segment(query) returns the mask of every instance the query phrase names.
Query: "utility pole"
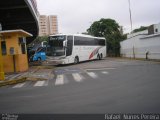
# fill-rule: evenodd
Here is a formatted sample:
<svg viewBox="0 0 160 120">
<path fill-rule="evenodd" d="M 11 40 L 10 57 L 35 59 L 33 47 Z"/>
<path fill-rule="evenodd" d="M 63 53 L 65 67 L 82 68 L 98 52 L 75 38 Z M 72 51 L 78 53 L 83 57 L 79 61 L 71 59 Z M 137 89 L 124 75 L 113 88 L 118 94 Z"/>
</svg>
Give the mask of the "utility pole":
<svg viewBox="0 0 160 120">
<path fill-rule="evenodd" d="M 132 16 L 131 9 L 131 5 L 130 0 L 128 0 L 129 5 L 129 9 L 130 19 L 131 31 L 132 34 Z"/>
<path fill-rule="evenodd" d="M 90 29 L 91 27 L 91 32 L 90 30 L 92 36 L 93 34 L 92 35 L 93 30 L 92 32 L 92 22 L 88 22 L 91 24 Z"/>
<path fill-rule="evenodd" d="M 131 8 L 131 4 L 130 0 L 128 0 L 129 8 L 130 19 L 131 31 L 130 33 L 132 37 L 132 29 L 133 31 L 132 22 L 132 15 Z M 133 42 L 133 57 L 135 60 L 135 47 Z"/>
</svg>

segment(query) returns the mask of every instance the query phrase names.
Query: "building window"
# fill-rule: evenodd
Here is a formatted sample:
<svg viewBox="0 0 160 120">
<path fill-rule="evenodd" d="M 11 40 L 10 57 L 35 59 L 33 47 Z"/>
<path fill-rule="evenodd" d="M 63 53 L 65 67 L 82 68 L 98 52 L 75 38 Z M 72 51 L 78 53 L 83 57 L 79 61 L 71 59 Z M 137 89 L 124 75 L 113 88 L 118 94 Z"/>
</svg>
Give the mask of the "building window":
<svg viewBox="0 0 160 120">
<path fill-rule="evenodd" d="M 156 34 L 158 31 L 158 29 L 155 29 Z"/>
<path fill-rule="evenodd" d="M 26 49 L 25 44 L 21 44 L 21 48 L 22 54 L 26 54 Z"/>
<path fill-rule="evenodd" d="M 2 55 L 6 55 L 7 53 L 6 45 L 6 41 L 2 41 L 1 43 Z"/>
<path fill-rule="evenodd" d="M 26 54 L 26 47 L 25 46 L 26 42 L 26 38 L 24 37 L 19 37 L 19 45 L 21 45 L 21 50 L 22 54 Z"/>
</svg>

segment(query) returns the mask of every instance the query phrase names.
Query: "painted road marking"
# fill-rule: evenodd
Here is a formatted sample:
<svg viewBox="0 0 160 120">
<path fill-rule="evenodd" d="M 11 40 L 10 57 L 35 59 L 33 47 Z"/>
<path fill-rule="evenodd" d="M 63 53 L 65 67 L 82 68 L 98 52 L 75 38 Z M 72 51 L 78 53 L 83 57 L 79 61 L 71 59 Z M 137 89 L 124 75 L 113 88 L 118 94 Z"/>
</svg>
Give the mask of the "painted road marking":
<svg viewBox="0 0 160 120">
<path fill-rule="evenodd" d="M 83 79 L 83 78 L 80 74 L 76 73 L 73 73 L 72 75 L 75 81 L 77 82 L 81 82 Z"/>
<path fill-rule="evenodd" d="M 44 84 L 44 86 L 47 86 L 49 82 L 48 79 Z"/>
<path fill-rule="evenodd" d="M 87 71 L 93 71 L 96 70 L 94 71 L 99 70 L 106 70 L 113 69 L 117 69 L 115 68 L 94 68 L 92 69 L 84 69 Z"/>
<path fill-rule="evenodd" d="M 11 88 L 20 88 L 24 86 L 26 84 L 24 83 L 20 83 L 16 85 Z"/>
<path fill-rule="evenodd" d="M 74 70 L 70 69 L 65 69 L 66 71 L 75 72 L 77 72 L 81 70 L 72 69 Z"/>
<path fill-rule="evenodd" d="M 105 71 L 100 72 L 103 74 L 109 74 L 109 72 Z"/>
<path fill-rule="evenodd" d="M 55 85 L 63 85 L 64 83 L 64 75 L 57 75 L 57 76 L 56 80 Z"/>
<path fill-rule="evenodd" d="M 39 86 L 37 87 L 41 86 L 44 86 L 45 82 L 46 81 L 37 81 L 34 86 Z"/>
<path fill-rule="evenodd" d="M 91 77 L 95 79 L 95 78 L 99 78 L 98 77 L 94 72 L 87 72 L 87 74 Z"/>
</svg>

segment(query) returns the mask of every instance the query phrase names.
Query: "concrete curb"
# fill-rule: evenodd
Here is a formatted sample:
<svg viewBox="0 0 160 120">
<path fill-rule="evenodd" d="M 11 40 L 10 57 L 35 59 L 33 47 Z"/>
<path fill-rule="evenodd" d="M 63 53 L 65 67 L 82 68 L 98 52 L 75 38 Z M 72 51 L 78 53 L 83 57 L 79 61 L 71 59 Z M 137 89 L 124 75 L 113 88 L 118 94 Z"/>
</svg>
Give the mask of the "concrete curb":
<svg viewBox="0 0 160 120">
<path fill-rule="evenodd" d="M 47 74 L 45 75 L 49 77 L 46 78 L 37 76 L 38 75 L 33 76 L 35 75 L 32 76 L 32 75 L 25 76 L 27 81 L 41 81 L 50 79 L 54 78 L 55 75 L 54 75 L 52 71 Z M 39 69 L 41 68 L 37 69 L 37 72 Z M 34 72 L 33 71 L 33 73 L 34 73 Z"/>
<path fill-rule="evenodd" d="M 47 80 L 49 79 L 35 77 L 27 77 L 26 80 L 29 81 L 42 81 Z"/>
<path fill-rule="evenodd" d="M 21 83 L 27 81 L 41 81 L 50 79 L 54 77 L 54 74 L 50 73 L 47 75 L 49 76 L 48 79 L 44 78 L 36 77 L 28 77 L 26 76 L 21 78 L 10 80 L 5 80 L 0 82 L 0 87 L 10 85 Z M 36 71 L 35 69 L 34 73 Z"/>
<path fill-rule="evenodd" d="M 12 80 L 11 80 L 0 82 L 0 87 L 8 85 L 11 85 L 24 82 L 26 81 L 26 77 L 21 78 Z"/>
<path fill-rule="evenodd" d="M 144 61 L 151 62 L 160 63 L 160 60 L 155 59 L 151 59 L 139 58 L 134 58 L 120 57 L 108 57 L 111 58 L 125 60 L 131 60 L 135 61 L 133 60 Z"/>
<path fill-rule="evenodd" d="M 46 66 L 32 66 L 33 68 L 42 69 L 54 69 L 56 67 L 52 66 L 48 66 L 44 65 Z"/>
<path fill-rule="evenodd" d="M 23 76 L 20 78 L 9 80 L 0 81 L 0 87 L 10 85 L 21 83 L 27 81 L 41 81 L 50 79 L 54 77 L 54 74 L 51 72 L 50 72 L 47 74 L 48 78 L 48 79 L 42 77 L 34 76 Z M 42 66 L 33 66 L 31 67 L 35 69 L 35 70 L 31 72 L 30 73 L 30 74 L 34 74 L 40 70 L 41 69 L 54 69 L 54 66 L 42 65 L 44 66 L 40 65 Z"/>
</svg>

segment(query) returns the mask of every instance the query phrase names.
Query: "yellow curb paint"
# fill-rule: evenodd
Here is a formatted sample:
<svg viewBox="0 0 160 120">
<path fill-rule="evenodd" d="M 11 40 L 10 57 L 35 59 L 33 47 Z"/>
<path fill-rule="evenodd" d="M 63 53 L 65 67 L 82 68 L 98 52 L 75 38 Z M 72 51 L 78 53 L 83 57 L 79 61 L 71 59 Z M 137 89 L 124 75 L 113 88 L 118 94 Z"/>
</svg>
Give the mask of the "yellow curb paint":
<svg viewBox="0 0 160 120">
<path fill-rule="evenodd" d="M 5 77 L 4 72 L 0 72 L 0 80 L 5 80 Z"/>
<path fill-rule="evenodd" d="M 2 82 L 0 83 L 0 87 L 8 85 L 11 85 L 19 83 L 26 81 L 26 78 L 22 78 L 18 79 L 12 80 Z"/>
</svg>

